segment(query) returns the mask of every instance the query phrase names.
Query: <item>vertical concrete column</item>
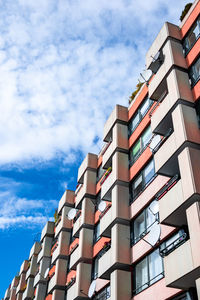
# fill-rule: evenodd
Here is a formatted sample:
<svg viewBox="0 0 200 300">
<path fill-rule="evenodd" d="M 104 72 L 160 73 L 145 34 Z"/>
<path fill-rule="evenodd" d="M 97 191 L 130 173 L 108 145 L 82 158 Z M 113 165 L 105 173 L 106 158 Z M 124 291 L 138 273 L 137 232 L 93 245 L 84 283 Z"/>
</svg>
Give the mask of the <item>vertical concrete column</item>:
<svg viewBox="0 0 200 300">
<path fill-rule="evenodd" d="M 129 196 L 129 188 L 125 186 L 123 186 L 116 184 L 112 190 L 112 220 L 114 220 L 115 218 L 126 219 L 124 220 L 129 220 L 130 216 Z"/>
<path fill-rule="evenodd" d="M 56 285 L 63 286 L 65 286 L 66 281 L 67 265 L 67 260 L 65 259 L 57 259 L 56 264 L 55 277 L 56 275 Z"/>
<path fill-rule="evenodd" d="M 45 300 L 46 293 L 47 287 L 46 283 L 40 283 L 37 285 L 36 294 L 35 300 Z"/>
<path fill-rule="evenodd" d="M 65 292 L 66 291 L 62 290 L 55 289 L 52 294 L 52 300 L 64 300 L 65 298 Z"/>
<path fill-rule="evenodd" d="M 113 264 L 116 263 L 128 265 L 130 264 L 130 250 L 131 252 L 130 245 L 130 226 L 125 225 L 121 224 L 116 224 L 112 227 L 111 236 L 112 237 L 111 242 L 112 256 L 111 258 L 113 262 Z"/>
<path fill-rule="evenodd" d="M 116 300 L 130 300 L 131 298 L 132 293 L 131 292 L 131 273 L 126 271 L 120 270 L 116 270 L 111 273 L 111 299 Z"/>
<path fill-rule="evenodd" d="M 200 279 L 199 277 L 196 281 L 196 286 L 197 292 L 198 300 L 200 300 Z"/>
<path fill-rule="evenodd" d="M 200 203 L 198 202 L 194 202 L 186 211 L 186 213 L 188 225 L 189 230 L 191 247 L 193 262 L 194 268 L 196 268 L 200 266 L 200 257 L 199 253 L 200 245 Z"/>
</svg>

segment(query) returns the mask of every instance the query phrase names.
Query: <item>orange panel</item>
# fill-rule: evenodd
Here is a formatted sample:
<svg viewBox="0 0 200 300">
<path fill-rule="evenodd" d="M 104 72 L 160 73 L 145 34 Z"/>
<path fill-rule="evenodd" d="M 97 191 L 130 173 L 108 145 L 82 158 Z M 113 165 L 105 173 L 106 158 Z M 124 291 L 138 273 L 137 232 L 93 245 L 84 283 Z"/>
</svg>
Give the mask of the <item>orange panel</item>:
<svg viewBox="0 0 200 300">
<path fill-rule="evenodd" d="M 99 167 L 101 165 L 102 161 L 102 156 L 101 154 L 98 158 L 97 167 Z"/>
<path fill-rule="evenodd" d="M 150 300 L 155 299 L 157 300 L 170 299 L 176 295 L 177 295 L 182 291 L 179 289 L 168 287 L 166 287 L 165 282 L 165 278 L 162 279 L 152 285 L 148 288 L 141 292 L 137 295 L 132 298 L 132 300 Z"/>
<path fill-rule="evenodd" d="M 193 23 L 198 16 L 199 15 L 200 7 L 200 2 L 197 3 L 197 4 L 190 15 L 185 23 L 181 29 L 181 32 L 182 38 L 186 35 L 188 31 L 191 27 L 193 24 Z"/>
<path fill-rule="evenodd" d="M 192 93 L 195 101 L 199 99 L 200 97 L 200 79 L 194 87 L 193 86 Z"/>
<path fill-rule="evenodd" d="M 55 270 L 56 266 L 54 265 L 49 272 L 49 274 L 50 278 L 53 274 L 54 272 L 55 274 Z"/>
<path fill-rule="evenodd" d="M 50 294 L 44 299 L 47 300 L 52 300 L 52 294 Z"/>
<path fill-rule="evenodd" d="M 94 245 L 93 250 L 93 257 L 94 257 L 101 251 L 103 247 L 105 242 L 108 242 L 112 239 L 104 237 L 103 237 L 101 238 L 100 238 L 98 242 Z"/>
<path fill-rule="evenodd" d="M 200 44 L 200 37 L 195 44 L 189 52 L 187 56 L 186 57 L 186 61 L 189 68 L 191 64 L 192 64 L 199 54 Z"/>
<path fill-rule="evenodd" d="M 128 120 L 132 119 L 131 118 L 137 110 L 140 105 L 143 101 L 147 95 L 148 91 L 148 87 L 145 85 L 147 84 L 145 84 L 140 93 L 135 101 L 128 112 Z"/>
<path fill-rule="evenodd" d="M 152 153 L 148 146 L 146 149 L 136 161 L 130 169 L 129 172 L 129 177 L 131 181 L 136 175 L 143 167 L 152 156 Z"/>
<path fill-rule="evenodd" d="M 132 264 L 135 263 L 143 257 L 147 255 L 151 250 L 152 252 L 152 247 L 142 239 L 141 240 L 136 243 L 136 244 L 132 246 L 131 251 L 131 262 Z M 176 228 L 171 226 L 163 225 L 161 223 L 161 235 L 160 240 L 161 242 L 165 239 L 176 230 Z M 148 234 L 144 237 L 145 241 L 148 235 Z"/>
<path fill-rule="evenodd" d="M 73 247 L 77 244 L 79 244 L 79 238 L 77 238 L 70 244 L 69 253 Z"/>
<path fill-rule="evenodd" d="M 76 277 L 76 271 L 75 270 L 71 270 L 67 275 L 66 282 L 66 284 L 71 281 L 72 278 L 75 277 Z"/>
<path fill-rule="evenodd" d="M 96 186 L 96 194 L 98 194 L 101 189 L 100 180 L 99 180 Z"/>
</svg>

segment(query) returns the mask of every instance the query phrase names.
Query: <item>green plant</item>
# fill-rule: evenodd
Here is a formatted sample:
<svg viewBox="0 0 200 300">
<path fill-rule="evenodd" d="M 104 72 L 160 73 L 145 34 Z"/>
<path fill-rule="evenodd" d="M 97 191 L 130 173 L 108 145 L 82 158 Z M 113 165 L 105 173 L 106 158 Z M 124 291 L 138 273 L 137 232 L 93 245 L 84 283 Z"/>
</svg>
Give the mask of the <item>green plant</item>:
<svg viewBox="0 0 200 300">
<path fill-rule="evenodd" d="M 54 218 L 55 224 L 58 220 L 58 211 L 56 210 L 55 209 Z"/>
<path fill-rule="evenodd" d="M 135 97 L 141 88 L 143 84 L 142 82 L 141 84 L 140 80 L 136 86 L 136 89 L 129 98 L 129 104 L 133 101 Z"/>
<path fill-rule="evenodd" d="M 186 3 L 184 10 L 183 9 L 182 13 L 180 17 L 180 21 L 182 21 L 189 10 L 192 5 L 192 3 L 188 3 L 187 5 Z"/>
</svg>

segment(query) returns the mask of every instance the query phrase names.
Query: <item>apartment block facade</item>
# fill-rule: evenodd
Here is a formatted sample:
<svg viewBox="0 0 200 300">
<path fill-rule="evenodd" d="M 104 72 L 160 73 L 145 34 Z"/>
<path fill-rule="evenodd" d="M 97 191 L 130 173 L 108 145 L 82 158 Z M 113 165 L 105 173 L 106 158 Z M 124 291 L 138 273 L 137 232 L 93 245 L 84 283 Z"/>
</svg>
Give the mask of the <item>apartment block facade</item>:
<svg viewBox="0 0 200 300">
<path fill-rule="evenodd" d="M 193 300 L 200 299 L 200 37 L 200 1 L 195 1 L 179 27 L 170 23 L 164 24 L 146 55 L 146 69 L 153 73 L 144 84 L 128 107 L 117 105 L 104 126 L 103 139 L 105 144 L 99 155 L 89 153 L 80 166 L 78 172 L 78 184 L 75 191 L 66 190 L 59 203 L 55 222 L 47 222 L 41 234 L 40 241 L 34 243 L 28 259 L 23 262 L 18 275 L 13 280 L 5 294 L 4 300 L 73 300 L 77 299 L 114 300 Z"/>
</svg>

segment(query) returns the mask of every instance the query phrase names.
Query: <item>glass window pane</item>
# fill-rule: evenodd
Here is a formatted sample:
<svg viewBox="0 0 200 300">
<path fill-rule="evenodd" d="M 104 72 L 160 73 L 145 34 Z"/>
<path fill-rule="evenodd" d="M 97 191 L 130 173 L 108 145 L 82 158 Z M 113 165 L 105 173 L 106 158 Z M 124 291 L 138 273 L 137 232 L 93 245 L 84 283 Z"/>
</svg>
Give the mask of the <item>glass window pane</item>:
<svg viewBox="0 0 200 300">
<path fill-rule="evenodd" d="M 146 228 L 145 227 L 145 214 L 144 212 L 141 214 L 135 219 L 134 224 L 134 242 L 136 242 L 140 239 L 140 235 L 144 232 Z"/>
<path fill-rule="evenodd" d="M 150 284 L 152 284 L 164 276 L 161 274 L 163 271 L 163 263 L 162 258 L 159 253 L 159 250 L 157 249 L 152 253 L 150 254 L 148 258 L 149 264 L 149 270 L 150 280 Z"/>
<path fill-rule="evenodd" d="M 142 143 L 143 147 L 148 144 L 148 143 L 150 140 L 152 136 L 151 127 L 149 126 L 142 136 Z"/>
<path fill-rule="evenodd" d="M 147 256 L 146 258 L 141 261 L 141 262 L 136 265 L 135 270 L 135 287 L 137 291 L 136 291 L 137 293 L 141 291 L 147 287 L 148 277 L 147 259 Z"/>
<path fill-rule="evenodd" d="M 144 184 L 148 183 L 155 173 L 154 166 L 154 161 L 152 160 L 146 167 L 144 170 Z"/>
<path fill-rule="evenodd" d="M 156 216 L 154 216 L 154 215 L 147 207 L 146 212 L 147 224 L 147 228 L 150 229 L 150 226 L 155 222 Z"/>
<path fill-rule="evenodd" d="M 130 125 L 130 129 L 131 133 L 133 132 L 140 120 L 138 112 L 133 118 L 131 121 Z"/>
<path fill-rule="evenodd" d="M 141 192 L 143 187 L 142 174 L 140 174 L 134 181 L 132 185 L 132 194 L 133 198 L 137 196 L 140 192 L 140 190 Z"/>
<path fill-rule="evenodd" d="M 146 114 L 149 109 L 152 102 L 148 97 L 141 107 L 140 110 L 142 117 Z"/>
<path fill-rule="evenodd" d="M 134 161 L 138 154 L 139 154 L 141 146 L 140 148 L 140 140 L 138 140 L 135 144 L 131 150 L 130 155 L 131 162 L 132 161 Z"/>
</svg>

